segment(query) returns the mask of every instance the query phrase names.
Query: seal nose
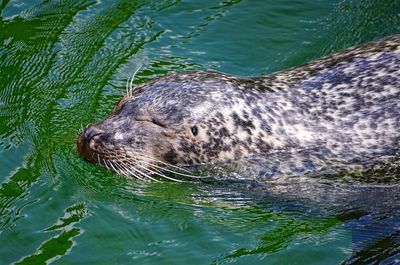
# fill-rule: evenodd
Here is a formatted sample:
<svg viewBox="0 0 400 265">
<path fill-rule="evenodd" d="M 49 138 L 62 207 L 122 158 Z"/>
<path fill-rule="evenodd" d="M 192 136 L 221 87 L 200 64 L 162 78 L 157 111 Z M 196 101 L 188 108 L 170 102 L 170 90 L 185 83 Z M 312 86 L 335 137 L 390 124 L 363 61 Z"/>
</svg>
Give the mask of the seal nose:
<svg viewBox="0 0 400 265">
<path fill-rule="evenodd" d="M 101 134 L 102 132 L 96 128 L 92 127 L 87 128 L 85 131 L 81 132 L 77 140 L 77 151 L 84 157 L 88 157 L 88 153 L 90 152 L 90 148 L 89 144 L 92 139 L 96 136 Z"/>
</svg>

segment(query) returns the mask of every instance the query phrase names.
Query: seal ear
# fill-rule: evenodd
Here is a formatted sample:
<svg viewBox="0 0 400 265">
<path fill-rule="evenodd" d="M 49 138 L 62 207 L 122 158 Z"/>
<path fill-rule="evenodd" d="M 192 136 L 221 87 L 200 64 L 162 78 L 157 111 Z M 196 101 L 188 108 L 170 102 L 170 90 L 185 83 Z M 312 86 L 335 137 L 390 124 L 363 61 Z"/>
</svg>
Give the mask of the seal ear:
<svg viewBox="0 0 400 265">
<path fill-rule="evenodd" d="M 191 128 L 191 133 L 192 131 L 193 136 L 197 136 L 198 134 L 198 127 L 195 125 L 194 124 Z"/>
</svg>

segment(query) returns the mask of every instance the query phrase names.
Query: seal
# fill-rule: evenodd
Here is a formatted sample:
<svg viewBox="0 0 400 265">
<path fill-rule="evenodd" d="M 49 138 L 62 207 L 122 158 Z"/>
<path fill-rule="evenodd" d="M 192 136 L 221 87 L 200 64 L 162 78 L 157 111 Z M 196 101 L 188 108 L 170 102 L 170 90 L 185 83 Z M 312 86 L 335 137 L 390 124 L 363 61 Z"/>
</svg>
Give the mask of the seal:
<svg viewBox="0 0 400 265">
<path fill-rule="evenodd" d="M 241 78 L 217 72 L 197 71 L 171 74 L 130 90 L 119 102 L 109 116 L 89 127 L 80 134 L 77 141 L 77 150 L 87 160 L 104 166 L 121 174 L 142 179 L 154 179 L 154 175 L 166 176 L 165 171 L 178 171 L 182 166 L 233 161 L 255 155 L 262 155 L 267 159 L 278 151 L 287 150 L 306 150 L 318 147 L 320 151 L 318 159 L 340 158 L 344 161 L 362 160 L 366 157 L 381 157 L 394 154 L 399 150 L 400 126 L 400 34 L 386 39 L 369 43 L 284 71 L 263 77 Z"/>
</svg>

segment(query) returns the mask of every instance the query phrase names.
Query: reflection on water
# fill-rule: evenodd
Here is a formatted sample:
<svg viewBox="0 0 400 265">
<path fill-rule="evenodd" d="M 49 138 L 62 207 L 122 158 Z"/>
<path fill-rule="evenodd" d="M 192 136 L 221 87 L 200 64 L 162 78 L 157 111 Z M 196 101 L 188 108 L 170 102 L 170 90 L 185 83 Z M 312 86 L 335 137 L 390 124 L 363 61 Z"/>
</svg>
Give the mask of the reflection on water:
<svg viewBox="0 0 400 265">
<path fill-rule="evenodd" d="M 0 240 L 0 263 L 43 264 L 53 262 L 77 264 L 129 264 L 133 261 L 143 264 L 178 264 L 271 263 L 282 264 L 295 263 L 352 264 L 380 262 L 391 264 L 399 260 L 399 190 L 396 166 L 385 167 L 356 177 L 345 178 L 341 173 L 325 178 L 287 176 L 255 182 L 236 180 L 215 182 L 210 180 L 185 183 L 144 183 L 123 179 L 99 167 L 86 163 L 76 155 L 75 140 L 80 128 L 107 115 L 124 91 L 126 79 L 141 65 L 135 82 L 140 83 L 171 72 L 198 69 L 216 70 L 238 75 L 260 75 L 287 68 L 356 44 L 400 32 L 399 3 L 394 1 L 275 1 L 142 1 L 99 1 L 89 0 L 53 1 L 14 1 L 2 0 L 0 4 Z"/>
<path fill-rule="evenodd" d="M 57 223 L 45 230 L 47 232 L 60 230 L 60 234 L 50 239 L 42 244 L 39 248 L 37 252 L 24 258 L 20 261 L 15 264 L 39 264 L 48 262 L 56 259 L 66 254 L 67 251 L 71 248 L 73 243 L 72 239 L 80 234 L 80 229 L 72 226 L 73 224 L 82 220 L 87 214 L 86 207 L 82 204 L 78 204 L 71 207 L 67 208 L 65 212 L 65 216 L 61 218 Z"/>
</svg>

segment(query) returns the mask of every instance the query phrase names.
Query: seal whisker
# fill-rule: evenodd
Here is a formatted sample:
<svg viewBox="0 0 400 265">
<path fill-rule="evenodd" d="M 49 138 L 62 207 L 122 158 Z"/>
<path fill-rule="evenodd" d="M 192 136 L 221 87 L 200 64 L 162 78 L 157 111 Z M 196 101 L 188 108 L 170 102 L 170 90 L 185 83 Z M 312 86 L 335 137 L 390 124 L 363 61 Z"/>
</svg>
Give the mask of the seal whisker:
<svg viewBox="0 0 400 265">
<path fill-rule="evenodd" d="M 171 164 L 167 162 L 162 161 L 149 156 L 149 155 L 144 154 L 140 154 L 144 157 L 155 162 L 156 162 L 160 163 L 169 167 L 175 168 L 177 169 L 185 172 L 191 174 L 191 172 L 190 171 L 176 165 Z"/>
<path fill-rule="evenodd" d="M 167 167 L 162 167 L 157 165 L 157 164 L 146 162 L 148 161 L 143 161 L 141 162 L 146 163 L 152 167 L 178 175 L 186 177 L 199 179 L 202 178 L 207 178 L 210 176 L 200 176 L 192 174 L 193 173 L 189 171 L 181 168 L 177 166 L 149 157 L 147 157 L 144 155 L 142 156 L 146 158 L 155 162 L 158 162 L 165 165 Z M 176 168 L 177 170 L 181 170 L 188 173 L 188 174 L 183 173 L 169 168 L 168 167 Z"/>
<path fill-rule="evenodd" d="M 145 165 L 156 166 L 151 163 L 144 160 L 143 159 L 138 162 L 137 160 L 140 156 L 150 160 L 157 161 L 158 160 L 152 159 L 143 154 L 144 152 L 140 154 L 140 151 L 136 151 L 139 155 L 138 155 L 132 158 L 136 160 L 137 161 L 128 161 L 127 164 L 129 164 L 133 170 L 137 169 L 138 171 L 137 167 L 139 167 L 150 172 L 152 174 L 157 174 L 166 179 L 168 179 L 172 181 L 180 182 L 184 182 L 183 180 L 179 180 L 171 177 L 169 177 L 162 173 L 158 170 L 154 171 L 156 169 L 150 169 L 149 167 L 143 166 L 142 167 L 141 163 L 147 164 Z M 188 177 L 196 177 L 194 176 L 193 176 L 170 170 L 165 170 L 172 173 L 173 173 L 177 175 L 180 175 Z M 130 174 L 135 175 L 134 173 L 130 171 L 127 167 L 123 167 L 126 169 L 124 170 L 128 170 Z M 145 176 L 152 180 L 157 180 L 147 175 Z M 162 167 L 158 167 L 158 168 L 163 169 Z M 125 152 L 126 154 L 126 150 L 124 150 Z"/>
<path fill-rule="evenodd" d="M 129 96 L 129 90 L 130 92 L 129 85 L 129 77 L 126 82 L 126 90 L 125 94 L 128 98 Z"/>
<path fill-rule="evenodd" d="M 83 124 L 81 123 L 80 128 L 80 132 L 79 130 L 78 134 L 81 134 L 84 130 Z"/>
<path fill-rule="evenodd" d="M 124 170 L 123 166 L 116 163 L 115 166 L 120 170 L 119 173 L 127 177 L 131 177 L 130 176 L 126 171 L 127 170 Z"/>
<path fill-rule="evenodd" d="M 110 166 L 114 171 L 118 173 L 119 171 L 114 167 L 114 163 L 110 160 L 108 161 L 110 165 Z"/>
<path fill-rule="evenodd" d="M 163 161 L 153 160 L 155 161 L 165 165 L 167 167 L 163 167 L 153 164 L 151 164 L 152 167 L 156 167 L 162 170 L 178 175 L 186 177 L 199 179 L 202 178 L 208 178 L 208 176 L 200 176 L 192 174 L 193 173 L 189 171 L 181 168 L 177 166 L 172 165 L 167 163 L 163 163 Z M 181 170 L 187 172 L 187 174 L 180 172 L 170 168 L 168 167 L 176 168 L 177 170 Z"/>
<path fill-rule="evenodd" d="M 133 81 L 136 74 L 141 68 L 141 66 L 139 66 L 134 72 L 131 77 L 131 78 L 127 80 L 127 84 L 126 85 L 127 89 L 126 96 L 128 98 L 132 98 L 133 96 L 133 89 L 134 89 L 133 85 Z"/>
<path fill-rule="evenodd" d="M 151 166 L 159 169 L 165 171 L 169 172 L 173 174 L 179 175 L 185 177 L 199 179 L 203 178 L 207 178 L 209 176 L 202 176 L 192 175 L 186 174 L 172 170 L 156 165 L 151 165 Z"/>
<path fill-rule="evenodd" d="M 128 169 L 133 169 L 133 170 L 141 175 L 142 175 L 149 180 L 152 180 L 158 182 L 160 181 L 156 179 L 141 171 L 135 167 L 136 166 L 130 165 L 133 166 Z"/>
<path fill-rule="evenodd" d="M 129 177 L 129 176 L 123 168 L 117 163 L 113 162 L 114 166 L 118 169 L 118 172 L 117 173 L 121 175 L 123 175 Z"/>
<path fill-rule="evenodd" d="M 124 166 L 122 164 L 120 165 L 117 163 L 115 163 L 115 167 L 116 166 L 121 170 L 125 171 L 128 176 L 131 177 L 141 180 L 145 180 L 144 179 L 136 174 L 132 173 L 131 171 L 127 170 L 127 168 L 123 167 Z M 123 170 L 122 167 L 125 168 Z"/>
<path fill-rule="evenodd" d="M 125 173 L 126 173 L 128 177 L 132 177 L 142 181 L 145 179 L 141 177 L 129 170 L 125 167 L 122 165 L 120 165 L 116 164 L 116 166 L 118 165 L 121 170 L 125 171 Z"/>
<path fill-rule="evenodd" d="M 102 158 L 103 162 L 104 166 L 105 165 L 108 170 L 110 170 L 110 168 L 107 163 L 107 160 L 103 159 Z"/>
<path fill-rule="evenodd" d="M 152 168 L 151 170 L 153 173 L 154 175 L 154 173 L 160 176 L 165 178 L 166 177 L 165 174 L 164 174 L 159 170 Z M 146 170 L 150 170 L 151 169 L 145 168 Z"/>
<path fill-rule="evenodd" d="M 134 173 L 128 168 L 125 166 L 123 166 L 128 175 L 142 181 L 146 180 L 144 178 Z"/>
<path fill-rule="evenodd" d="M 126 164 L 119 163 L 121 162 L 116 161 L 115 164 L 120 166 L 121 167 L 127 172 L 129 173 L 129 175 L 134 177 L 138 179 L 144 181 L 142 180 L 149 179 L 154 181 L 158 181 L 158 180 L 152 177 L 136 168 L 136 166 L 138 166 L 140 165 L 130 160 L 123 162 Z M 138 175 L 131 171 L 132 170 L 144 177 L 142 177 L 138 176 Z M 135 156 L 134 159 L 136 159 Z M 129 164 L 129 168 L 128 166 Z"/>
<path fill-rule="evenodd" d="M 141 162 L 147 163 L 153 167 L 156 167 L 162 170 L 178 175 L 186 177 L 199 179 L 202 178 L 209 178 L 209 176 L 202 176 L 194 175 L 188 170 L 182 168 L 178 166 L 159 160 L 149 157 L 143 154 L 141 155 L 147 159 L 160 163 L 166 166 L 167 167 L 162 167 L 155 164 L 144 161 Z M 177 168 L 175 169 L 180 170 L 188 173 L 189 174 L 182 173 L 178 171 L 174 171 L 173 169 L 169 169 L 168 167 Z"/>
<path fill-rule="evenodd" d="M 134 177 L 135 178 L 139 180 L 144 181 L 145 179 L 134 173 L 127 168 L 126 165 L 121 164 L 117 164 L 126 172 L 126 176 Z M 145 175 L 144 175 L 145 177 L 147 176 Z"/>
<path fill-rule="evenodd" d="M 119 164 L 115 162 L 111 162 L 118 170 L 118 172 L 116 173 L 121 174 L 125 176 L 129 176 L 122 166 L 122 165 Z"/>
<path fill-rule="evenodd" d="M 127 170 L 131 175 L 136 176 L 134 175 L 136 174 L 129 170 L 131 169 L 143 175 L 145 175 L 145 177 L 151 180 L 157 181 L 159 181 L 154 178 L 147 174 L 146 174 L 138 169 L 137 167 L 139 167 L 150 172 L 152 174 L 156 174 L 166 179 L 168 179 L 174 181 L 181 182 L 183 181 L 179 180 L 169 177 L 157 170 L 156 171 L 149 168 L 145 166 L 142 166 L 141 163 L 143 163 L 151 166 L 152 164 L 146 161 L 142 160 L 139 163 L 137 160 L 137 157 L 133 157 L 136 161 L 125 161 L 126 164 L 125 167 L 122 163 L 121 166 L 124 166 L 125 170 Z M 129 169 L 126 165 L 130 165 Z"/>
<path fill-rule="evenodd" d="M 143 181 L 145 179 L 141 177 L 134 173 L 130 170 L 117 161 L 109 160 L 111 159 L 105 159 L 102 155 L 101 157 L 99 152 L 93 152 L 92 155 L 93 157 L 95 153 L 100 164 L 102 164 L 109 170 L 111 169 L 116 172 L 126 176 L 131 176 L 138 179 Z M 134 165 L 130 165 L 132 169 L 141 175 L 152 180 L 157 181 L 157 180 L 140 171 L 133 168 L 132 167 L 134 167 Z"/>
<path fill-rule="evenodd" d="M 166 176 L 166 175 L 161 173 L 161 175 L 158 171 L 156 172 L 149 168 L 144 166 L 142 166 L 138 164 L 139 167 L 144 169 L 145 170 L 149 171 L 150 173 L 159 175 L 164 178 L 172 181 L 179 182 L 184 182 L 186 181 L 176 179 L 171 177 Z"/>
</svg>

